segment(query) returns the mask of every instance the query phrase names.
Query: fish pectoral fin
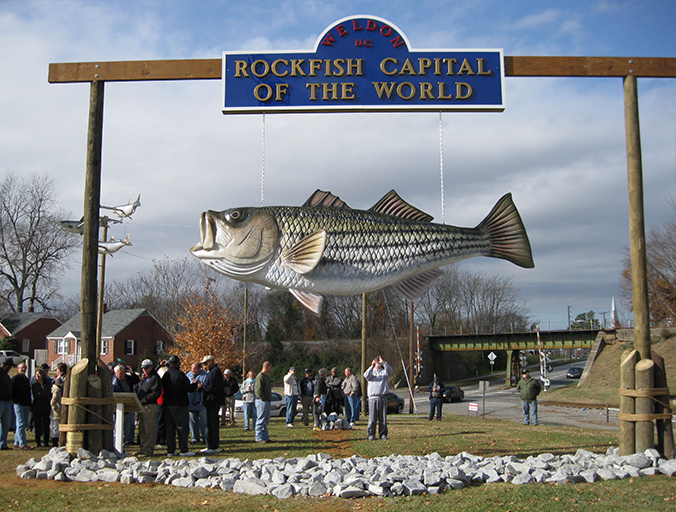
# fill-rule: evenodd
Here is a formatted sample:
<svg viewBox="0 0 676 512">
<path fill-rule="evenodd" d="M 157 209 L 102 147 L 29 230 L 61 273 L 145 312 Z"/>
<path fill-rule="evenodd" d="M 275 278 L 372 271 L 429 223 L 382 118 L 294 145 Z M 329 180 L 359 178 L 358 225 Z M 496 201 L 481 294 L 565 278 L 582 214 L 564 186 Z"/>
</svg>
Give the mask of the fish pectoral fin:
<svg viewBox="0 0 676 512">
<path fill-rule="evenodd" d="M 313 270 L 319 262 L 322 256 L 326 243 L 327 235 L 326 231 L 322 230 L 311 234 L 305 237 L 299 242 L 289 249 L 284 249 L 281 256 L 283 264 L 300 274 L 306 274 Z"/>
<path fill-rule="evenodd" d="M 292 295 L 305 307 L 318 316 L 320 316 L 321 312 L 321 308 L 323 300 L 323 296 L 315 293 L 301 290 L 289 289 Z"/>
<path fill-rule="evenodd" d="M 404 280 L 394 285 L 394 287 L 408 299 L 412 301 L 418 300 L 427 290 L 434 280 L 443 275 L 443 271 L 437 269 L 427 271 Z"/>
<path fill-rule="evenodd" d="M 391 190 L 372 207 L 368 210 L 370 211 L 421 222 L 431 222 L 433 217 L 406 202 L 399 196 L 395 190 Z"/>
<path fill-rule="evenodd" d="M 303 205 L 303 207 L 338 207 L 349 208 L 349 206 L 337 196 L 328 191 L 324 191 L 317 189 Z"/>
</svg>

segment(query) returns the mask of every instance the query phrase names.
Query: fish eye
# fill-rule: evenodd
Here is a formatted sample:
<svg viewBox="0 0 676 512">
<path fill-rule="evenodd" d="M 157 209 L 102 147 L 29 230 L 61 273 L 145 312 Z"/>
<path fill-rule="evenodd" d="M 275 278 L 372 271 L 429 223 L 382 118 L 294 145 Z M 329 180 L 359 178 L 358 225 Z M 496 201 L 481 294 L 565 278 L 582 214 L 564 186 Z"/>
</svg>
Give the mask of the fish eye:
<svg viewBox="0 0 676 512">
<path fill-rule="evenodd" d="M 244 220 L 246 217 L 246 212 L 243 210 L 238 209 L 234 209 L 232 210 L 226 214 L 226 219 L 229 221 L 234 222 L 238 222 Z"/>
</svg>

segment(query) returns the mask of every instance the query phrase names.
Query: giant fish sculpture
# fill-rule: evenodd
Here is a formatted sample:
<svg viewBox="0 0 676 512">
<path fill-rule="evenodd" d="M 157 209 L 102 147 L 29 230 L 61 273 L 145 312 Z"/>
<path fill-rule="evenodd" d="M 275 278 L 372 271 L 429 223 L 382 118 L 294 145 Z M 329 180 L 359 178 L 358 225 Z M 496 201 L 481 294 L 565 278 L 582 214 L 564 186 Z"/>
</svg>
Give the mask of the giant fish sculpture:
<svg viewBox="0 0 676 512">
<path fill-rule="evenodd" d="M 505 259 L 525 268 L 534 267 L 529 239 L 510 193 L 502 197 L 483 221 L 474 228 L 463 228 L 432 223 L 432 217 L 407 203 L 393 189 L 369 210 L 352 209 L 331 193 L 317 190 L 302 207 L 249 207 L 229 209 L 221 212 L 207 211 L 202 214 L 200 223 L 201 241 L 191 249 L 192 254 L 217 271 L 233 279 L 261 284 L 274 289 L 288 289 L 305 307 L 320 315 L 323 294 L 336 295 L 360 294 L 393 285 L 410 300 L 418 300 L 441 273 L 440 267 L 474 256 L 484 256 Z"/>
</svg>

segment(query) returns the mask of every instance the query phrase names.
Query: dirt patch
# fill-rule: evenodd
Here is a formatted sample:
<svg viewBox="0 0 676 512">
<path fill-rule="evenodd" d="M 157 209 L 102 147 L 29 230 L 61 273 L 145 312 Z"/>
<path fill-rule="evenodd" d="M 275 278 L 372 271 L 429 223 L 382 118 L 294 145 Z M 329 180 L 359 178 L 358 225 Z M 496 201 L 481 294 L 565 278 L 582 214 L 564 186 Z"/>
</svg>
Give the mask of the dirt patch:
<svg viewBox="0 0 676 512">
<path fill-rule="evenodd" d="M 350 445 L 350 430 L 328 430 L 326 431 L 321 431 L 313 432 L 313 437 L 327 444 L 329 448 L 323 448 L 322 450 L 330 455 L 335 459 L 348 458 L 356 454 L 356 453 Z"/>
</svg>

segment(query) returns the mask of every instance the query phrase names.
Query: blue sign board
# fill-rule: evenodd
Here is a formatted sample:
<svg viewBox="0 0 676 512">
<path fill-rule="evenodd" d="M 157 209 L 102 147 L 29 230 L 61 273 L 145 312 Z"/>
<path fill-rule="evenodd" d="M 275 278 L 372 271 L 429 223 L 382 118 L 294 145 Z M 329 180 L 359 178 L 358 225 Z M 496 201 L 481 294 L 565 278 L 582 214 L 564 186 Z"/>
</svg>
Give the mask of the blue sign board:
<svg viewBox="0 0 676 512">
<path fill-rule="evenodd" d="M 316 42 L 314 51 L 290 51 L 259 53 L 223 52 L 223 113 L 280 112 L 433 111 L 504 111 L 504 71 L 502 50 L 411 50 L 407 38 L 396 26 L 381 18 L 361 15 L 342 19 L 326 29 Z"/>
</svg>

